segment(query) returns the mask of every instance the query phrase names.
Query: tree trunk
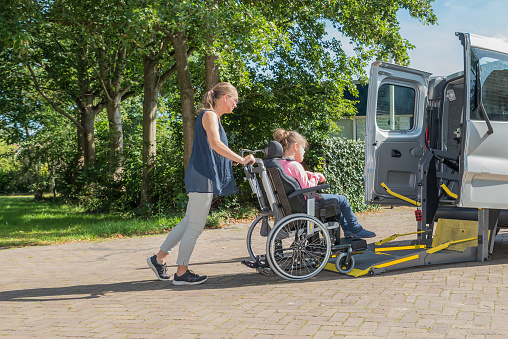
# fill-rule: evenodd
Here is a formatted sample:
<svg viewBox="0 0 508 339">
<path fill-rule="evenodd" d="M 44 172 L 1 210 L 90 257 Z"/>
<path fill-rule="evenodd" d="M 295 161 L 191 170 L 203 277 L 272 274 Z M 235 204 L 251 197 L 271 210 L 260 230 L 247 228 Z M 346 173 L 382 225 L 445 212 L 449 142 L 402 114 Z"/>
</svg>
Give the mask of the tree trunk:
<svg viewBox="0 0 508 339">
<path fill-rule="evenodd" d="M 220 82 L 219 67 L 216 63 L 217 59 L 219 58 L 214 55 L 207 55 L 209 54 L 205 55 L 205 75 L 206 91 L 208 91 L 212 89 L 216 84 Z"/>
<path fill-rule="evenodd" d="M 120 180 L 123 172 L 123 132 L 121 112 L 121 105 L 119 95 L 115 96 L 110 99 L 107 95 L 106 98 L 106 105 L 108 116 L 110 137 L 109 135 L 109 157 L 110 171 L 113 176 L 113 180 L 116 181 Z"/>
<path fill-rule="evenodd" d="M 109 126 L 109 171 L 112 177 L 115 182 L 120 180 L 123 172 L 123 132 L 121 110 L 121 105 L 122 97 L 129 89 L 131 85 L 126 85 L 124 89 L 121 89 L 126 65 L 126 47 L 121 47 L 115 51 L 113 59 L 109 58 L 106 51 L 112 47 L 105 43 L 104 37 L 102 37 L 100 48 L 98 48 L 99 60 L 99 71 L 104 90 L 104 94 L 108 116 Z"/>
<path fill-rule="evenodd" d="M 159 61 L 152 56 L 145 55 L 143 56 L 144 78 L 143 118 L 143 136 L 142 159 L 143 165 L 140 204 L 142 205 L 150 201 L 149 180 L 150 173 L 155 163 L 156 149 L 156 116 L 158 101 L 158 96 L 160 89 L 157 73 Z"/>
<path fill-rule="evenodd" d="M 84 143 L 83 147 L 84 151 L 84 161 L 85 165 L 95 166 L 95 152 L 94 129 L 94 122 L 96 113 L 93 107 L 93 96 L 87 96 L 86 101 L 86 105 L 85 109 L 81 112 L 82 118 L 82 124 L 84 128 Z"/>
<path fill-rule="evenodd" d="M 74 95 L 74 100 L 79 111 L 79 118 L 78 120 L 81 126 L 81 130 L 82 136 L 80 136 L 78 131 L 78 142 L 82 142 L 83 158 L 83 165 L 95 166 L 95 151 L 94 128 L 95 115 L 102 110 L 104 106 L 102 103 L 94 106 L 94 99 L 96 97 L 91 89 L 91 82 L 87 70 L 88 65 L 84 57 L 77 65 L 77 81 L 80 91 L 78 95 Z"/>
<path fill-rule="evenodd" d="M 84 146 L 85 142 L 83 130 L 81 128 L 77 127 L 76 126 L 77 134 L 77 148 L 76 161 L 76 165 L 78 169 L 82 169 L 84 165 Z M 79 110 L 78 113 L 78 120 L 81 125 L 83 125 L 83 121 L 81 112 Z"/>
<path fill-rule="evenodd" d="M 195 96 L 195 91 L 192 82 L 188 64 L 187 43 L 187 38 L 184 32 L 178 32 L 172 36 L 172 40 L 175 53 L 176 66 L 178 77 L 178 82 L 180 93 L 183 125 L 184 147 L 184 168 L 187 169 L 191 154 L 194 134 L 195 116 L 194 100 Z"/>
</svg>

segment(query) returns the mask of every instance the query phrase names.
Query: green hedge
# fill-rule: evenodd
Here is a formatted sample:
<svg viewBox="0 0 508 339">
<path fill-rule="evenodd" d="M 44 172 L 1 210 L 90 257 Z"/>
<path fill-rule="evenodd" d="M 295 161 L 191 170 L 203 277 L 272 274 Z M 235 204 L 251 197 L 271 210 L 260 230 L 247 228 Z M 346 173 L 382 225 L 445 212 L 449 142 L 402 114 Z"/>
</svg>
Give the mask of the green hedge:
<svg viewBox="0 0 508 339">
<path fill-rule="evenodd" d="M 360 141 L 331 137 L 324 140 L 323 147 L 323 151 L 324 157 L 320 165 L 322 171 L 330 185 L 329 193 L 345 195 L 348 199 L 354 211 L 356 212 L 371 208 L 373 207 L 364 203 L 364 169 L 365 159 L 364 155 L 365 145 L 364 141 Z"/>
</svg>

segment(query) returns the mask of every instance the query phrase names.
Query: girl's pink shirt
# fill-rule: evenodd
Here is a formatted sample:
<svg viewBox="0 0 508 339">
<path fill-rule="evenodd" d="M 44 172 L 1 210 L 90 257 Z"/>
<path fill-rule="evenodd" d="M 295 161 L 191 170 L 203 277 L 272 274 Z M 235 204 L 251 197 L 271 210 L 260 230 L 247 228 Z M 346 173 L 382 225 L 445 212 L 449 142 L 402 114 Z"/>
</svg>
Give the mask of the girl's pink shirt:
<svg viewBox="0 0 508 339">
<path fill-rule="evenodd" d="M 317 186 L 319 180 L 318 176 L 310 172 L 306 172 L 302 165 L 296 161 L 289 161 L 284 159 L 280 159 L 279 161 L 286 174 L 298 180 L 302 189 Z"/>
</svg>

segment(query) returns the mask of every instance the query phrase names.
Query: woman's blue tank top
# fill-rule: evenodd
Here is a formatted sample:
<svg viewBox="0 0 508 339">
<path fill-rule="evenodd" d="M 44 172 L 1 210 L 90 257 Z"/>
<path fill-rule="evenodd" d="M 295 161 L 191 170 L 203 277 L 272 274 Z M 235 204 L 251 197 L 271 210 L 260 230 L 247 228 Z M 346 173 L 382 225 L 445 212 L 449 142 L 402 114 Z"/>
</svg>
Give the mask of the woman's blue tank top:
<svg viewBox="0 0 508 339">
<path fill-rule="evenodd" d="M 234 180 L 231 161 L 212 150 L 208 141 L 207 135 L 202 123 L 202 118 L 205 111 L 200 112 L 196 120 L 193 146 L 190 160 L 185 175 L 185 184 L 187 193 L 191 192 L 206 193 L 212 193 L 219 196 L 225 196 L 237 193 L 237 189 Z M 219 130 L 220 140 L 228 147 L 228 142 L 227 137 L 219 119 Z"/>
</svg>

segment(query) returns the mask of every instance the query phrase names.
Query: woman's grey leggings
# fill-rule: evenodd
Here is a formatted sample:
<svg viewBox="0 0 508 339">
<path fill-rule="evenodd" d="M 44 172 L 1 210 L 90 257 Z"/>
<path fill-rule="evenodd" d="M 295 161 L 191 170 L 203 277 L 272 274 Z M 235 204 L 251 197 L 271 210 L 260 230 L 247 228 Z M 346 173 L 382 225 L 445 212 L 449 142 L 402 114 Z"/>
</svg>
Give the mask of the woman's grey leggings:
<svg viewBox="0 0 508 339">
<path fill-rule="evenodd" d="M 196 240 L 203 231 L 210 208 L 213 196 L 213 193 L 202 193 L 190 192 L 188 195 L 189 198 L 185 216 L 170 232 L 160 248 L 163 251 L 169 254 L 176 245 L 180 242 L 179 251 L 177 261 L 177 265 L 188 266 L 191 255 L 195 246 Z"/>
</svg>

